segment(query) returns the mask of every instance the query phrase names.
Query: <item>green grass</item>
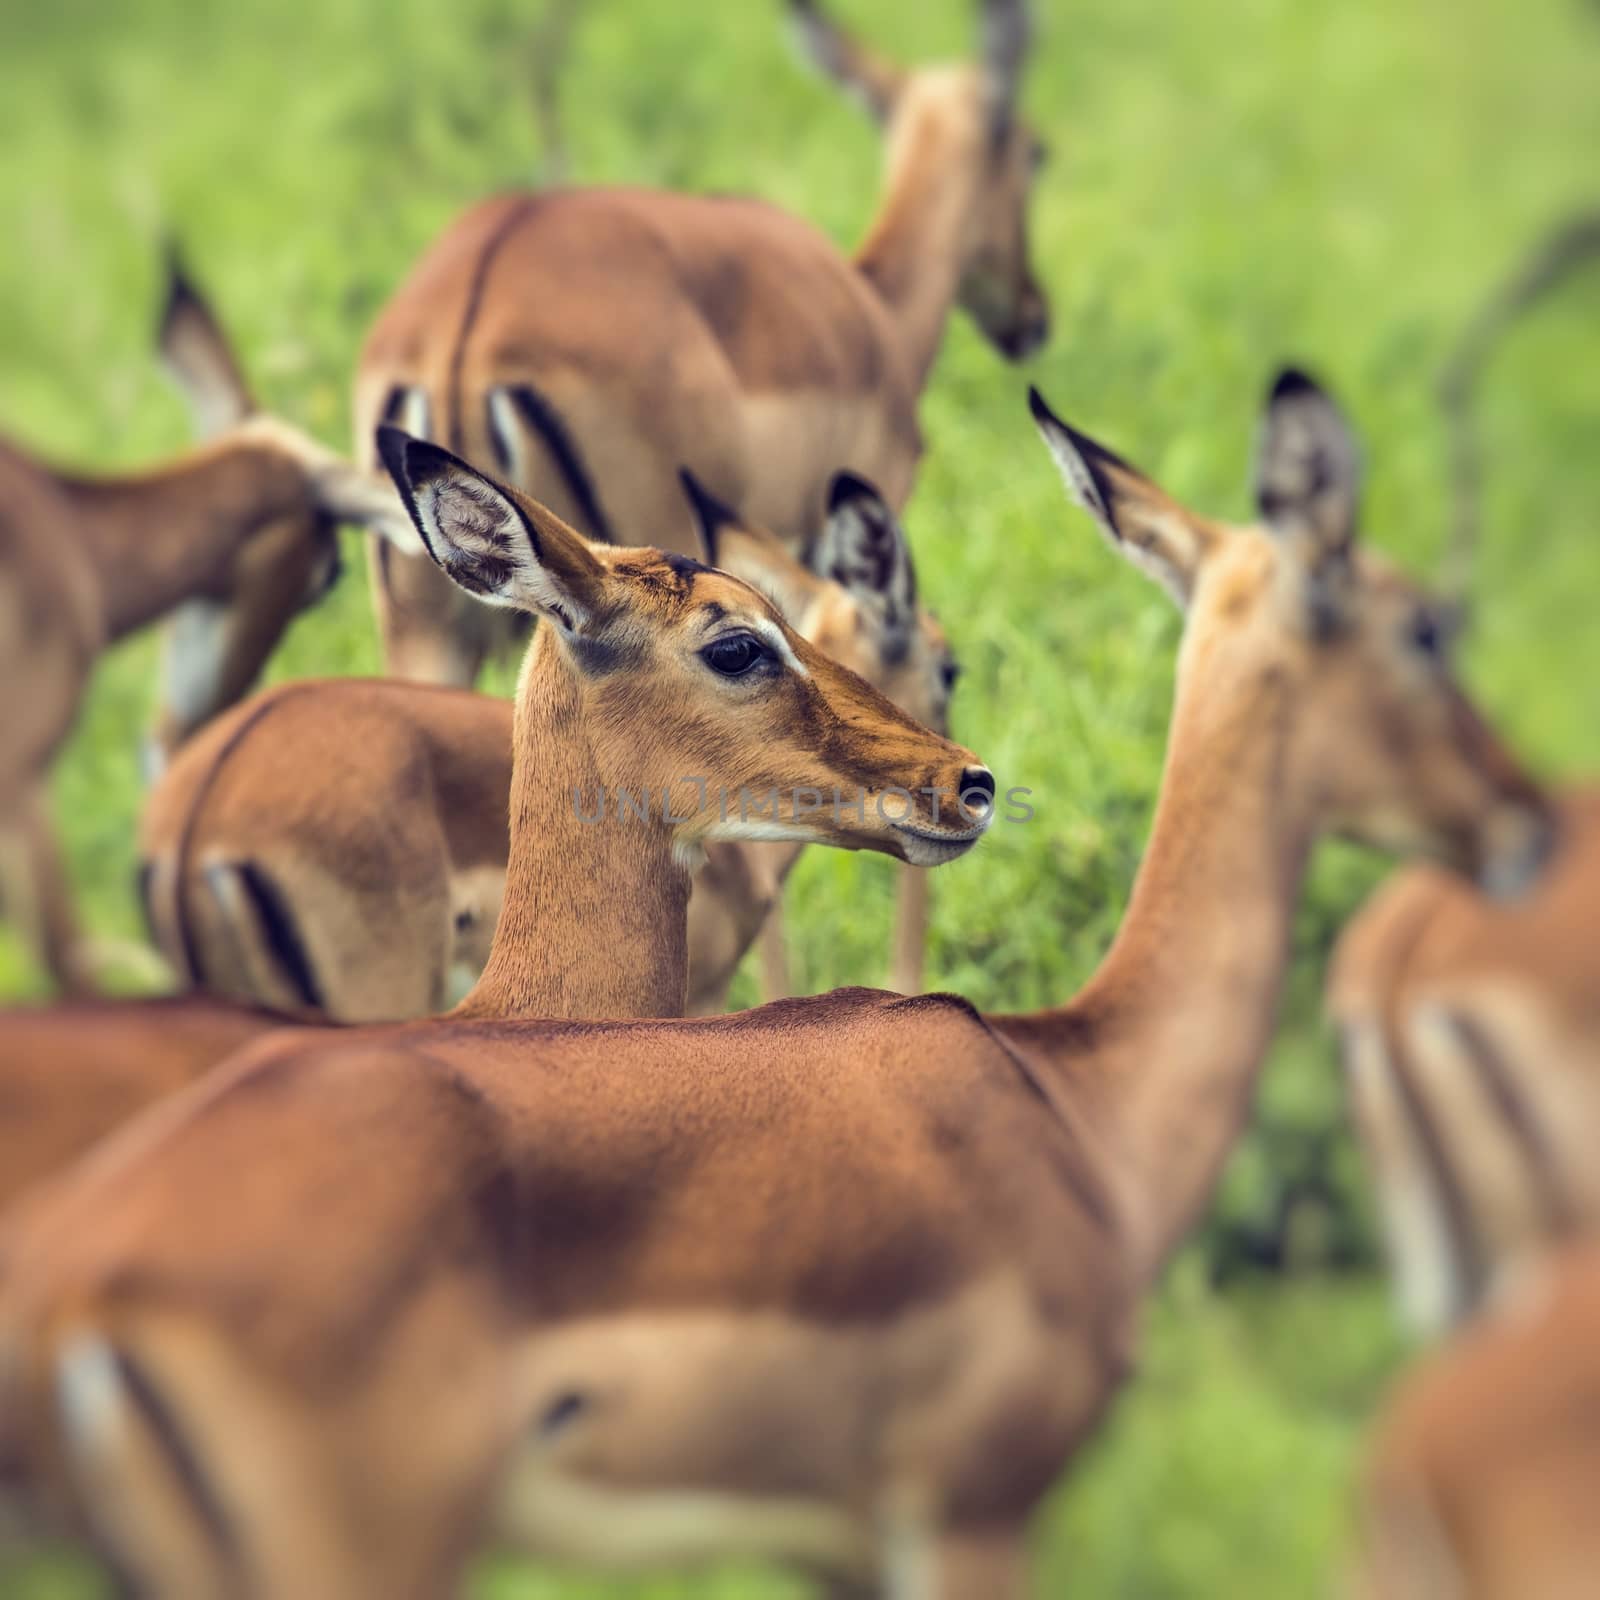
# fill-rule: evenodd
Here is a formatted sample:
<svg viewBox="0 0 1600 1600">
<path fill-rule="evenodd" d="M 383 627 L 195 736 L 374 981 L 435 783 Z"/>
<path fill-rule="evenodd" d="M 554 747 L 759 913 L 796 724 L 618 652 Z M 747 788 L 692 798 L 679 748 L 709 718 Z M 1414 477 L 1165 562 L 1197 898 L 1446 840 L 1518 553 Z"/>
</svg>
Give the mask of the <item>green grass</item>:
<svg viewBox="0 0 1600 1600">
<path fill-rule="evenodd" d="M 1035 258 L 1054 299 L 1056 336 L 1028 372 L 1062 412 L 1141 462 L 1180 497 L 1218 514 L 1243 514 L 1255 408 L 1270 371 L 1286 357 L 1311 365 L 1337 389 L 1369 445 L 1368 534 L 1421 571 L 1438 556 L 1446 521 L 1435 372 L 1461 322 L 1548 222 L 1594 195 L 1600 17 L 1574 0 L 1234 0 L 1199 11 L 1176 0 L 1041 0 L 1042 38 L 1026 101 L 1054 153 L 1034 206 Z M 107 466 L 147 460 L 183 443 L 186 419 L 148 359 L 160 233 L 175 229 L 222 310 L 266 401 L 336 444 L 348 440 L 348 381 L 364 326 L 421 248 L 462 204 L 538 173 L 524 46 L 535 16 L 509 0 L 72 1 L 6 12 L 1 67 L 0 428 L 64 459 Z M 1210 1291 L 1205 1284 L 1266 1244 L 1304 1273 L 1372 1260 L 1330 1049 L 1317 1020 L 1320 969 L 1333 934 L 1382 865 L 1333 846 L 1319 856 L 1300 919 L 1288 1007 L 1254 1132 L 1231 1167 L 1212 1220 L 1155 1310 L 1143 1371 L 1109 1430 L 1040 1523 L 1050 1585 L 1096 1597 L 1317 1595 L 1337 1571 L 1346 1478 L 1361 1419 L 1394 1355 L 1377 1289 L 1358 1272 Z M 1038 815 L 937 876 L 931 976 L 984 1005 L 1016 1007 L 1065 996 L 1091 971 L 1117 922 L 1148 825 L 1167 716 L 1177 616 L 1067 508 L 1022 407 L 1023 382 L 957 320 L 923 411 L 930 451 L 908 517 L 923 580 L 966 662 L 956 729 L 1010 783 L 1032 787 Z M 768 4 L 590 0 L 561 87 L 578 177 L 757 192 L 806 214 L 846 244 L 862 231 L 876 186 L 876 136 L 857 113 L 794 63 Z M 1470 681 L 1533 762 L 1555 775 L 1600 765 L 1600 629 L 1594 628 L 1600 273 L 1572 283 L 1517 331 L 1492 368 L 1483 406 L 1490 463 L 1478 624 L 1465 653 Z M 84 907 L 97 930 L 131 935 L 137 736 L 150 708 L 153 643 L 145 638 L 107 661 L 56 791 Z M 882 975 L 892 876 L 882 860 L 813 851 L 796 876 L 789 917 L 799 975 L 813 989 Z M 294 628 L 271 676 L 376 669 L 361 562 L 337 594 Z M 965 47 L 968 9 L 958 0 L 839 0 L 880 45 L 932 56 Z M 495 1600 L 615 1592 L 497 1568 L 483 1582 Z M 38 992 L 14 945 L 0 944 L 0 995 Z M 37 1568 L 0 1586 L 31 1597 L 69 1592 Z"/>
</svg>

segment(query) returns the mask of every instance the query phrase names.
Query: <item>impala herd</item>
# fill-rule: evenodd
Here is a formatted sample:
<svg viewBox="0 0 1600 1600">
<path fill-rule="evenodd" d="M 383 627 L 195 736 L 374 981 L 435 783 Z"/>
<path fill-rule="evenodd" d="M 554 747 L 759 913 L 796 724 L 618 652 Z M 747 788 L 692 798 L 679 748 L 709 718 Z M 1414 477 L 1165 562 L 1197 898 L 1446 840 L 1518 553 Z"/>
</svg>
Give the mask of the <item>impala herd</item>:
<svg viewBox="0 0 1600 1600">
<path fill-rule="evenodd" d="M 886 176 L 878 212 L 851 258 L 800 219 L 754 201 L 613 188 L 500 195 L 448 227 L 378 316 L 356 370 L 354 460 L 259 412 L 218 320 L 174 261 L 160 349 L 195 411 L 197 446 L 136 475 L 80 477 L 0 442 L 0 657 L 14 686 L 0 741 L 0 895 L 67 999 L 0 1014 L 0 1518 L 19 1535 L 78 1539 L 134 1594 L 158 1600 L 424 1600 L 457 1592 L 486 1545 L 599 1567 L 646 1570 L 745 1555 L 792 1565 L 840 1594 L 980 1600 L 1025 1592 L 1027 1523 L 1132 1370 L 1142 1302 L 1204 1210 L 1252 1112 L 1313 844 L 1332 832 L 1418 858 L 1349 925 L 1328 995 L 1404 1314 L 1442 1347 L 1401 1385 L 1364 1475 L 1354 1589 L 1372 1600 L 1560 1600 L 1600 1592 L 1600 1175 L 1600 798 L 1526 775 L 1452 676 L 1454 616 L 1360 538 L 1360 451 L 1333 400 L 1293 368 L 1266 395 L 1248 526 L 1194 512 L 1029 392 L 1033 421 L 1072 501 L 1184 614 L 1161 794 L 1121 930 L 1083 990 L 1040 1012 L 998 1015 L 920 988 L 927 870 L 977 849 L 1003 800 L 989 768 L 946 734 L 958 661 L 921 595 L 900 511 L 922 452 L 917 406 L 956 305 L 1013 361 L 1043 344 L 1049 312 L 1027 256 L 1027 196 L 1044 151 L 1015 107 L 1031 40 L 1022 0 L 984 0 L 974 62 L 906 71 L 791 0 L 806 51 L 883 126 Z M 184 991 L 158 1000 L 93 998 L 98 962 L 76 929 L 43 793 L 101 651 L 158 618 L 168 633 L 137 857 L 150 934 Z M 806 844 L 878 851 L 904 864 L 891 989 L 790 998 L 780 916 L 785 876 Z M 366 528 L 387 677 L 251 686 L 288 625 L 338 574 L 337 526 Z M 758 940 L 768 1005 L 726 1013 L 732 974 Z M 513 705 L 472 690 L 487 657 L 525 650 Z"/>
</svg>

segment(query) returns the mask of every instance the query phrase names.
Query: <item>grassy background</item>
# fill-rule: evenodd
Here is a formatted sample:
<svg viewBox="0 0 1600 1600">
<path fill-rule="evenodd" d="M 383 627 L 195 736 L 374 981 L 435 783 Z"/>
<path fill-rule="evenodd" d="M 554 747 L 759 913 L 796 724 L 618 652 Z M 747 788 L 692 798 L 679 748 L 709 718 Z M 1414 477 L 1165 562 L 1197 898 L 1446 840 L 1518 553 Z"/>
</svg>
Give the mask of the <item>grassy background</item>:
<svg viewBox="0 0 1600 1600">
<path fill-rule="evenodd" d="M 1444 536 L 1443 440 L 1431 390 L 1440 360 L 1466 316 L 1545 226 L 1592 194 L 1600 132 L 1600 14 L 1572 0 L 1226 0 L 1199 13 L 1179 0 L 1039 1 L 1042 35 L 1026 101 L 1054 153 L 1034 203 L 1035 258 L 1053 296 L 1057 334 L 1029 371 L 1060 411 L 1142 463 L 1178 496 L 1216 513 L 1243 515 L 1255 408 L 1273 366 L 1288 357 L 1311 365 L 1340 393 L 1369 445 L 1368 533 L 1424 571 Z M 186 417 L 149 360 L 160 234 L 173 229 L 234 332 L 265 401 L 335 444 L 348 442 L 348 381 L 363 328 L 425 242 L 474 196 L 538 176 L 540 154 L 527 98 L 535 0 L 64 0 L 42 7 L 4 0 L 0 15 L 0 165 L 0 428 L 56 457 L 104 468 L 148 460 L 184 443 Z M 1329 1044 L 1317 1021 L 1319 971 L 1333 933 L 1382 868 L 1354 851 L 1325 848 L 1305 900 L 1285 1027 L 1266 1080 L 1258 1126 L 1231 1167 L 1214 1217 L 1155 1307 L 1143 1373 L 1106 1436 L 1040 1522 L 1049 1589 L 1119 1597 L 1316 1595 L 1338 1569 L 1347 1476 L 1361 1421 L 1398 1356 L 1378 1287 Z M 1022 409 L 1023 382 L 957 320 L 923 410 L 930 450 L 908 518 L 924 582 L 965 660 L 956 729 L 1010 783 L 1032 787 L 1038 815 L 937 876 L 932 978 L 986 1005 L 1014 1007 L 1065 997 L 1093 967 L 1117 922 L 1148 825 L 1168 709 L 1176 615 L 1069 510 Z M 862 232 L 876 191 L 875 133 L 787 52 L 774 3 L 589 0 L 560 87 L 577 178 L 757 192 L 813 218 L 845 246 Z M 1555 775 L 1600 765 L 1600 629 L 1594 628 L 1600 274 L 1542 306 L 1499 355 L 1483 400 L 1491 473 L 1469 678 L 1531 759 Z M 57 787 L 82 904 L 96 929 L 131 935 L 137 737 L 149 711 L 154 647 L 141 638 L 107 661 Z M 881 976 L 892 884 L 883 860 L 814 851 L 797 874 L 789 914 L 799 973 L 812 989 Z M 356 560 L 338 593 L 294 628 L 271 676 L 376 669 L 363 572 Z M 965 50 L 970 17 L 958 0 L 837 0 L 878 44 L 922 57 Z M 497 1600 L 619 1591 L 495 1567 L 481 1588 Z M 33 1597 L 82 1592 L 69 1568 L 0 1571 L 0 1591 Z M 39 992 L 15 947 L 0 941 L 0 997 Z M 734 1573 L 718 1593 L 789 1591 Z"/>
</svg>

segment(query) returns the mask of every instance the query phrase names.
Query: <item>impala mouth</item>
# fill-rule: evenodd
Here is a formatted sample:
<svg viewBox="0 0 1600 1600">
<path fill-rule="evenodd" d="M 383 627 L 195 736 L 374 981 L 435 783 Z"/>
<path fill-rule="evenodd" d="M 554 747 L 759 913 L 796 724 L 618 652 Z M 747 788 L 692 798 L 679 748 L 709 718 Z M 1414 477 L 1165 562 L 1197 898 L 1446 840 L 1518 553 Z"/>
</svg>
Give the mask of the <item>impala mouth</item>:
<svg viewBox="0 0 1600 1600">
<path fill-rule="evenodd" d="M 961 833 L 936 832 L 901 823 L 892 825 L 902 837 L 902 850 L 906 860 L 913 865 L 934 866 L 955 860 L 968 851 L 987 831 L 988 824 L 986 820 Z"/>
</svg>

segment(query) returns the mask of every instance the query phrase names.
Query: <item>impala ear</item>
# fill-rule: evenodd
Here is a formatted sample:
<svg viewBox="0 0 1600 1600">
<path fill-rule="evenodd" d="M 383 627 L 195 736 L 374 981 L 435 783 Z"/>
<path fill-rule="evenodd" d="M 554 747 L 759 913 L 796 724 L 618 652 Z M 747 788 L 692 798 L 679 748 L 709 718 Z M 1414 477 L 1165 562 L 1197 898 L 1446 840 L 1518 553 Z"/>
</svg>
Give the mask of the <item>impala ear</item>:
<svg viewBox="0 0 1600 1600">
<path fill-rule="evenodd" d="M 741 526 L 741 518 L 730 506 L 713 495 L 687 467 L 679 466 L 679 479 L 690 508 L 706 564 L 712 567 L 718 567 L 720 535 L 725 528 Z"/>
<path fill-rule="evenodd" d="M 167 288 L 165 302 L 158 328 L 157 344 L 166 372 L 190 405 L 197 439 L 210 440 L 258 410 L 231 346 L 210 307 L 185 272 L 176 246 L 169 242 L 166 253 Z"/>
<path fill-rule="evenodd" d="M 1274 533 L 1309 540 L 1321 554 L 1343 554 L 1354 541 L 1360 482 L 1360 459 L 1356 440 L 1333 400 L 1310 378 L 1295 368 L 1284 368 L 1269 391 L 1261 429 L 1256 472 L 1256 498 L 1261 519 Z"/>
<path fill-rule="evenodd" d="M 1129 463 L 1057 417 L 1036 389 L 1029 389 L 1030 409 L 1071 494 L 1094 518 L 1119 553 L 1162 585 L 1181 607 L 1186 606 L 1210 542 L 1202 526 L 1187 511 Z"/>
<path fill-rule="evenodd" d="M 1306 596 L 1314 629 L 1322 633 L 1336 627 L 1352 589 L 1350 555 L 1355 538 L 1360 486 L 1360 457 L 1356 440 L 1335 403 L 1311 378 L 1295 368 L 1284 368 L 1270 390 L 1261 427 L 1256 470 L 1256 497 L 1260 518 L 1271 532 L 1286 541 L 1306 569 Z"/>
<path fill-rule="evenodd" d="M 997 140 L 1003 139 L 1009 129 L 1032 36 L 1031 18 L 1026 0 L 984 0 L 981 10 L 981 51 L 991 112 L 991 131 Z"/>
<path fill-rule="evenodd" d="M 503 487 L 447 451 L 385 425 L 377 433 L 377 446 L 430 556 L 458 586 L 486 602 L 548 615 L 567 636 L 578 636 L 591 625 L 600 606 L 604 570 L 580 536 L 544 507 Z"/>
<path fill-rule="evenodd" d="M 803 50 L 819 69 L 855 96 L 878 122 L 887 121 L 905 80 L 905 72 L 871 53 L 824 14 L 815 0 L 790 0 L 790 9 Z"/>
<path fill-rule="evenodd" d="M 813 570 L 841 585 L 867 610 L 881 617 L 884 631 L 883 654 L 891 662 L 909 647 L 916 620 L 917 588 L 912 554 L 902 527 L 880 492 L 870 482 L 843 470 L 836 475 L 830 488 L 828 517 L 811 557 Z"/>
</svg>

